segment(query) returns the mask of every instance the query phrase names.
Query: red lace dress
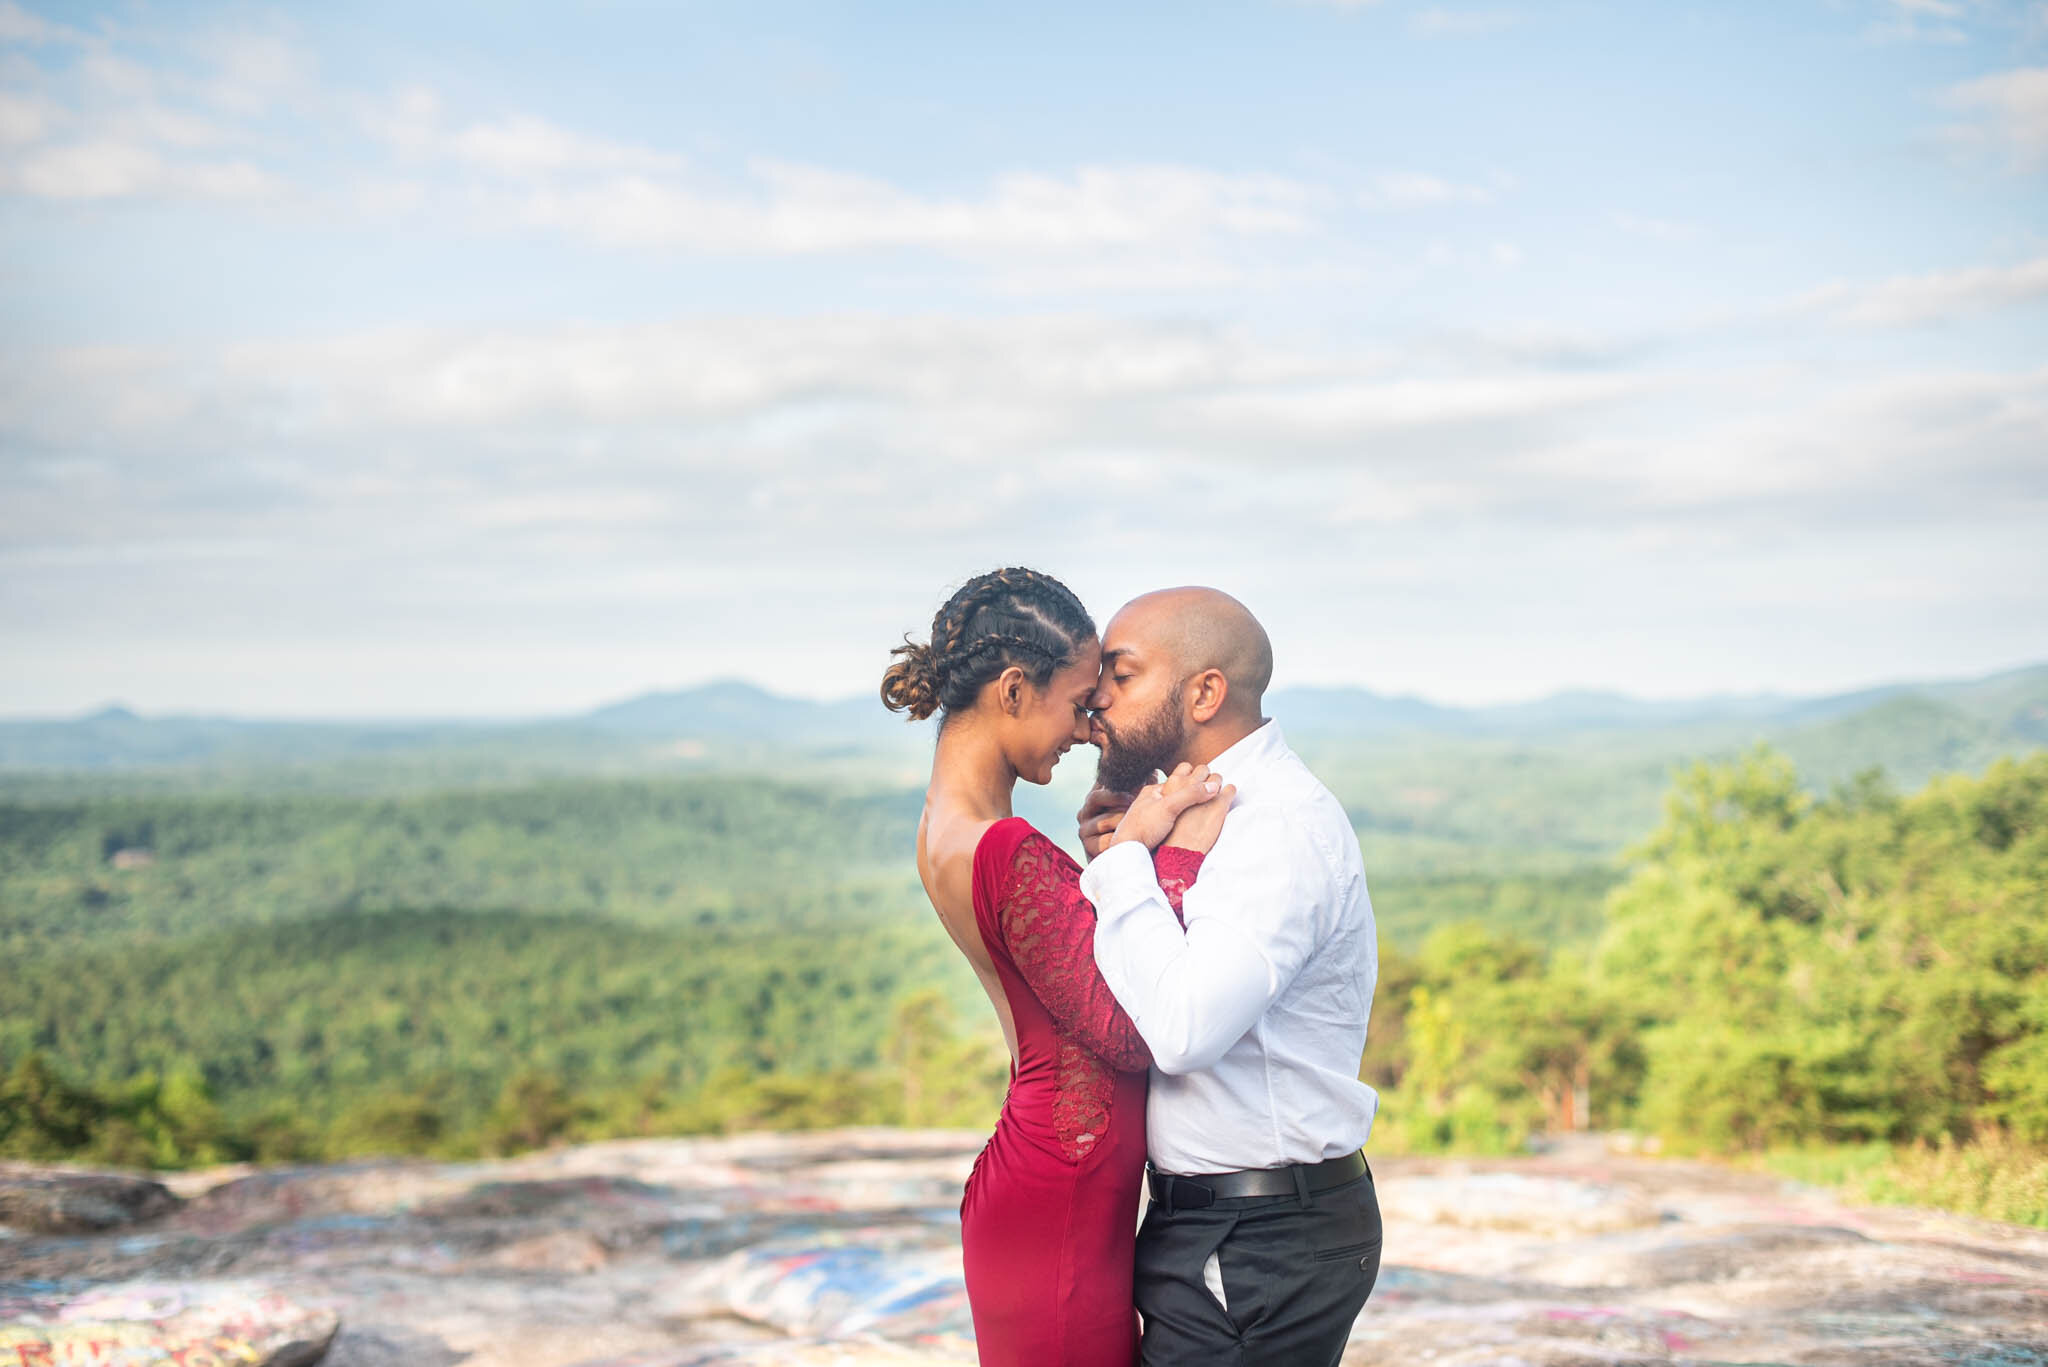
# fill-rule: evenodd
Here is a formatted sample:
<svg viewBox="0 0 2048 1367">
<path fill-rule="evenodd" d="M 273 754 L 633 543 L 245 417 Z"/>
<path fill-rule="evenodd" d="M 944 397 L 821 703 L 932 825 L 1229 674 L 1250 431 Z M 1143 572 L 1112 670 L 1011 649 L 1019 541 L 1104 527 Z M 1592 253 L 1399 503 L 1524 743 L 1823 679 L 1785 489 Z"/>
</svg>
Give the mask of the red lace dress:
<svg viewBox="0 0 2048 1367">
<path fill-rule="evenodd" d="M 961 1207 L 966 1281 L 982 1367 L 1129 1367 L 1137 1361 L 1138 1329 L 1132 1294 L 1135 1229 L 1145 1153 L 1146 1046 L 1099 976 L 1093 955 L 1094 911 L 1079 890 L 1080 868 L 1065 852 L 1019 817 L 996 822 L 981 838 L 974 860 L 973 899 L 979 933 L 1000 977 L 1014 1023 L 1017 1047 L 1011 1083 L 995 1132 L 973 1166 Z M 1175 911 L 1202 858 L 1186 849 L 1161 848 L 1154 861 Z"/>
</svg>

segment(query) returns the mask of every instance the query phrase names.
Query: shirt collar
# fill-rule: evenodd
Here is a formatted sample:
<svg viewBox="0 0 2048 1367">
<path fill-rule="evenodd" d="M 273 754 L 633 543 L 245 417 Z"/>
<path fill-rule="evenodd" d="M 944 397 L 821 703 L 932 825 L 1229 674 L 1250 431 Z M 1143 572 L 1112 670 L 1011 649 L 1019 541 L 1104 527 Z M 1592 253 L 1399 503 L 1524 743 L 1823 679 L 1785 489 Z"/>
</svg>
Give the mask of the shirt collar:
<svg viewBox="0 0 2048 1367">
<path fill-rule="evenodd" d="M 1257 729 L 1234 743 L 1209 762 L 1210 768 L 1221 774 L 1226 782 L 1235 782 L 1234 775 L 1252 770 L 1286 750 L 1286 744 L 1277 721 L 1267 720 Z"/>
</svg>

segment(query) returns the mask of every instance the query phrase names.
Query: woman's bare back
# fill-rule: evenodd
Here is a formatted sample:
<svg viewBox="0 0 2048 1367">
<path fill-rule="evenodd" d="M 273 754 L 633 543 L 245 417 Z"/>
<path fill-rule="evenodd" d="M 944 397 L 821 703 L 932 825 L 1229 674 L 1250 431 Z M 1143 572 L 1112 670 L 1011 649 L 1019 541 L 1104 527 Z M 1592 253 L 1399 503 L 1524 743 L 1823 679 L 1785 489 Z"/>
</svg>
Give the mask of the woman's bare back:
<svg viewBox="0 0 2048 1367">
<path fill-rule="evenodd" d="M 975 972 L 998 1017 L 1013 1064 L 1017 1056 L 1016 1029 L 1002 984 L 980 934 L 973 902 L 974 859 L 982 838 L 998 818 L 988 818 L 942 801 L 928 800 L 917 832 L 917 866 L 926 894 L 945 929 Z"/>
</svg>

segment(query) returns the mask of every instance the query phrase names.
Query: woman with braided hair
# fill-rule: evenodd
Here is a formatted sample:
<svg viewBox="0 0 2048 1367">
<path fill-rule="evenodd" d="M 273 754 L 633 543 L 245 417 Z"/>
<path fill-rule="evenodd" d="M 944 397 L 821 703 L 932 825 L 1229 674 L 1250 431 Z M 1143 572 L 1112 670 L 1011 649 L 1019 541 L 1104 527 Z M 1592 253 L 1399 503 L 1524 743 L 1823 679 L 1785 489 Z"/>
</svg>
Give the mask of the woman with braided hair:
<svg viewBox="0 0 2048 1367">
<path fill-rule="evenodd" d="M 995 1009 L 1012 1055 L 1011 1082 L 997 1126 L 968 1179 L 961 1209 L 966 1281 L 983 1367 L 1133 1367 L 1139 1335 L 1132 1296 L 1135 1221 L 1145 1156 L 1146 1046 L 1099 976 L 1093 953 L 1094 912 L 1079 890 L 1080 868 L 1064 851 L 1011 811 L 1016 780 L 1045 784 L 1062 754 L 1092 735 L 1087 702 L 1098 684 L 1100 644 L 1095 625 L 1075 595 L 1055 578 L 1010 567 L 971 579 L 938 611 L 929 643 L 899 646 L 880 687 L 884 705 L 917 721 L 938 713 L 941 727 L 916 848 L 920 877 L 940 919 L 977 974 Z M 1138 840 L 1155 849 L 1160 886 L 1174 907 L 1219 833 L 1232 795 L 1202 768 L 1183 767 L 1134 801 L 1110 840 Z"/>
</svg>

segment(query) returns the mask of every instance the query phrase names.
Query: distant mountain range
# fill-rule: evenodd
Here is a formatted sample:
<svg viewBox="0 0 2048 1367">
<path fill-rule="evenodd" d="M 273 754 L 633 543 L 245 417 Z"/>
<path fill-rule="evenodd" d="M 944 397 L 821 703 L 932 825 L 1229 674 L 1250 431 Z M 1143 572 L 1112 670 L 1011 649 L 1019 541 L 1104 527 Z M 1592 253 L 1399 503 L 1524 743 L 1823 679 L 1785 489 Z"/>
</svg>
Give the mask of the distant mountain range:
<svg viewBox="0 0 2048 1367">
<path fill-rule="evenodd" d="M 680 690 L 645 694 L 574 716 L 509 723 L 260 721 L 180 716 L 146 717 L 116 706 L 77 719 L 0 722 L 0 771 L 89 773 L 394 765 L 458 777 L 465 772 L 622 772 L 650 767 L 721 768 L 912 752 L 929 744 L 929 728 L 908 726 L 868 696 L 821 702 L 779 696 L 747 682 L 726 681 Z M 1881 732 L 1911 751 L 1914 732 L 1966 737 L 1973 750 L 2017 751 L 2048 744 L 2048 664 L 1970 680 L 1899 684 L 1824 697 L 1728 696 L 1658 702 L 1602 692 L 1569 692 L 1526 703 L 1465 709 L 1357 688 L 1291 688 L 1270 694 L 1267 709 L 1295 737 L 1327 743 L 1413 737 L 1487 739 L 1542 744 L 1597 737 L 1680 743 L 1784 731 Z"/>
</svg>

